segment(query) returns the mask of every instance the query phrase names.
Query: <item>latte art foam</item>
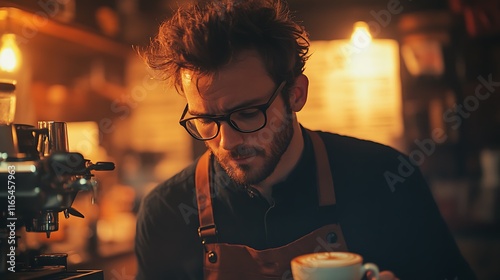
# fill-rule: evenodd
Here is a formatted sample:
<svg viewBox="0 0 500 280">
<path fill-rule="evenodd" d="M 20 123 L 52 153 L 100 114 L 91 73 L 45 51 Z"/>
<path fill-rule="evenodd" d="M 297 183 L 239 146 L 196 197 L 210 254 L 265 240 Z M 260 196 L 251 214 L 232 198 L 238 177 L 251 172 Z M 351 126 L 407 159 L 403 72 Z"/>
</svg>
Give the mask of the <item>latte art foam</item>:
<svg viewBox="0 0 500 280">
<path fill-rule="evenodd" d="M 360 263 L 363 261 L 362 257 L 356 254 L 345 252 L 326 252 L 320 253 L 309 254 L 298 257 L 295 261 L 300 265 L 306 267 L 335 267 L 348 266 Z"/>
</svg>

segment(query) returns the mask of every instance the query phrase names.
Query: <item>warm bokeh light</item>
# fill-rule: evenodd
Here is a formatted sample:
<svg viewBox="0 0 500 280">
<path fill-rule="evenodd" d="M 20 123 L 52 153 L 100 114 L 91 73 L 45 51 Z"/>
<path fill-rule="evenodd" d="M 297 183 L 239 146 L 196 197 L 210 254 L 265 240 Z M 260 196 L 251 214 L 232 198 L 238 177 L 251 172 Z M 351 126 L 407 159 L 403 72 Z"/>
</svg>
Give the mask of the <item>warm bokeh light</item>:
<svg viewBox="0 0 500 280">
<path fill-rule="evenodd" d="M 368 24 L 365 22 L 359 21 L 354 24 L 354 28 L 353 32 L 351 36 L 351 41 L 354 46 L 361 49 L 365 48 L 370 45 L 371 41 L 372 41 L 372 37 L 370 33 Z"/>
<path fill-rule="evenodd" d="M 311 41 L 311 50 L 313 54 L 309 60 L 305 73 L 309 78 L 310 82 L 308 102 L 303 110 L 299 114 L 301 123 L 309 128 L 325 130 L 379 142 L 403 150 L 404 148 L 402 141 L 403 129 L 401 85 L 399 67 L 399 46 L 396 40 L 380 39 L 373 39 L 370 44 L 362 48 L 355 47 L 350 39 L 343 40 L 319 41 Z"/>
<path fill-rule="evenodd" d="M 0 69 L 7 72 L 15 72 L 19 67 L 21 63 L 21 52 L 16 42 L 16 36 L 13 34 L 3 34 L 1 38 L 0 53 Z"/>
</svg>

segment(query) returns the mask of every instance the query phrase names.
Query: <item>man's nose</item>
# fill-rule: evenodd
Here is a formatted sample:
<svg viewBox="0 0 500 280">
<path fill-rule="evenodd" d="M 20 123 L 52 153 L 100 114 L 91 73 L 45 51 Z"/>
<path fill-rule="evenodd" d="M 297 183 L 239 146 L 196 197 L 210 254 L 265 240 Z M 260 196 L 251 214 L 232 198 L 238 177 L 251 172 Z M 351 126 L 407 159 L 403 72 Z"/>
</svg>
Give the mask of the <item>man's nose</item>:
<svg viewBox="0 0 500 280">
<path fill-rule="evenodd" d="M 231 150 L 235 147 L 239 145 L 243 144 L 244 140 L 243 133 L 240 132 L 231 127 L 227 122 L 221 122 L 220 127 L 219 135 L 220 139 L 220 147 L 226 150 Z"/>
</svg>

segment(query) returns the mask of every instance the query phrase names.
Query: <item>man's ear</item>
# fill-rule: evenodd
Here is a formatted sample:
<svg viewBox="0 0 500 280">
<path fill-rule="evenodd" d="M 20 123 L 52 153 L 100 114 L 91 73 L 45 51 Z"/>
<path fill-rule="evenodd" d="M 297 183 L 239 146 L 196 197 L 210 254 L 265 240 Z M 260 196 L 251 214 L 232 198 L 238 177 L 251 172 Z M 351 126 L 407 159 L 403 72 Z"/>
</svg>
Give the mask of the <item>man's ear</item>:
<svg viewBox="0 0 500 280">
<path fill-rule="evenodd" d="M 299 112 L 304 106 L 307 100 L 308 92 L 308 86 L 309 82 L 307 76 L 306 76 L 302 74 L 297 77 L 293 86 L 291 87 L 290 92 L 289 99 L 290 97 L 290 104 L 292 111 L 297 112 Z"/>
</svg>

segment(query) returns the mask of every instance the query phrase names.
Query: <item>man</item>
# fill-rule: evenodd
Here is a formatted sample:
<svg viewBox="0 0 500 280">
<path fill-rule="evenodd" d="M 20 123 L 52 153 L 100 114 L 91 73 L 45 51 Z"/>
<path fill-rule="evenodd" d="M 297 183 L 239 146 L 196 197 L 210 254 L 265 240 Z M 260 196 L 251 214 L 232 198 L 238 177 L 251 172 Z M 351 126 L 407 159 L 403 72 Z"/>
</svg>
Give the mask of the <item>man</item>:
<svg viewBox="0 0 500 280">
<path fill-rule="evenodd" d="M 303 28 L 293 21 L 285 5 L 281 1 L 216 1 L 180 8 L 171 19 L 163 23 L 149 50 L 143 54 L 148 64 L 170 81 L 187 100 L 180 122 L 191 136 L 205 143 L 209 152 L 181 172 L 157 187 L 144 199 L 138 216 L 136 250 L 139 268 L 138 279 L 292 279 L 289 260 L 300 254 L 323 251 L 349 251 L 362 255 L 365 262 L 374 262 L 382 270 L 381 279 L 474 279 L 473 273 L 461 255 L 433 200 L 432 196 L 420 173 L 416 171 L 394 186 L 384 176 L 388 171 L 397 175 L 401 154 L 390 147 L 337 134 L 310 131 L 300 125 L 296 115 L 305 105 L 308 94 L 308 80 L 303 71 L 308 54 L 308 42 Z"/>
</svg>

